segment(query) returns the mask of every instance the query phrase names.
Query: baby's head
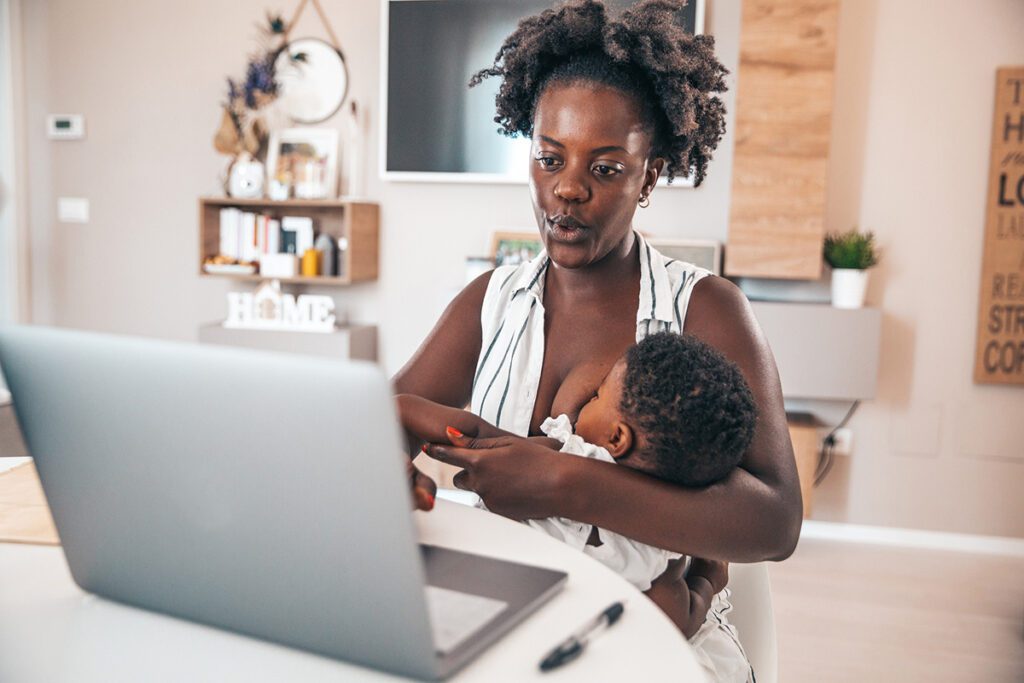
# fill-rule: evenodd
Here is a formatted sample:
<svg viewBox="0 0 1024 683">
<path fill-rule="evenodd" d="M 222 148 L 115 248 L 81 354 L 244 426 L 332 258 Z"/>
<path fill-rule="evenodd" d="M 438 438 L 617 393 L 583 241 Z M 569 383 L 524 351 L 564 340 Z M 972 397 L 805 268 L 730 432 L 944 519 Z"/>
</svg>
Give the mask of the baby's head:
<svg viewBox="0 0 1024 683">
<path fill-rule="evenodd" d="M 575 426 L 576 433 L 586 441 L 603 447 L 622 464 L 665 480 L 687 486 L 705 486 L 723 478 L 738 465 L 753 436 L 756 414 L 754 399 L 737 366 L 707 344 L 689 335 L 661 333 L 647 337 L 627 351 L 608 373 L 594 398 L 582 408 Z"/>
</svg>

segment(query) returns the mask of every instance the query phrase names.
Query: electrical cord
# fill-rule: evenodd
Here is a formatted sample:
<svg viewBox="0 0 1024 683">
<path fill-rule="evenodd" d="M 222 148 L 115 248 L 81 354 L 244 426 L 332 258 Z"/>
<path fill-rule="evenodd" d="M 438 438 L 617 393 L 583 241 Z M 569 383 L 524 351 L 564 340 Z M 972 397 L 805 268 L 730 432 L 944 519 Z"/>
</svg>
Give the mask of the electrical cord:
<svg viewBox="0 0 1024 683">
<path fill-rule="evenodd" d="M 815 475 L 814 484 L 816 486 L 820 484 L 832 469 L 834 462 L 835 434 L 845 426 L 860 404 L 860 400 L 855 400 L 843 418 L 830 432 L 824 439 L 818 467 Z"/>
</svg>

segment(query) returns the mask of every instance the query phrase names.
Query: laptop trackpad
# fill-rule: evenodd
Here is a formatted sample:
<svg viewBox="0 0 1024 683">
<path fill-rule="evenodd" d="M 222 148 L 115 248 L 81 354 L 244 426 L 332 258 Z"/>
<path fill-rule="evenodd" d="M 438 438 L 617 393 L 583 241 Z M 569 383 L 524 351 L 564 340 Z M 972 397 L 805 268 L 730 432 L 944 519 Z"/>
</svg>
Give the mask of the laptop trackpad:
<svg viewBox="0 0 1024 683">
<path fill-rule="evenodd" d="M 426 596 L 435 647 L 439 652 L 441 678 L 449 674 L 532 612 L 563 586 L 568 576 L 564 572 L 486 557 L 442 547 L 420 544 L 426 581 Z"/>
<path fill-rule="evenodd" d="M 485 626 L 507 608 L 508 603 L 500 600 L 429 585 L 425 588 L 428 614 L 431 626 L 436 652 L 443 655 L 452 651 L 473 634 Z"/>
</svg>

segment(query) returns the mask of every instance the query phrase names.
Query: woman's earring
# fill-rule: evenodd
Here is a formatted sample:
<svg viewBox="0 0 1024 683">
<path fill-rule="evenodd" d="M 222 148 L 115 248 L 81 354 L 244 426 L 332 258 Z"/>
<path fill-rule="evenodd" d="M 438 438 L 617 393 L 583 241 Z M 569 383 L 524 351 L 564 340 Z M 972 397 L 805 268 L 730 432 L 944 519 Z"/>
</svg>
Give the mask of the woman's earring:
<svg viewBox="0 0 1024 683">
<path fill-rule="evenodd" d="M 645 194 L 641 196 L 638 202 L 638 206 L 641 208 L 647 208 L 650 204 L 649 195 Z"/>
</svg>

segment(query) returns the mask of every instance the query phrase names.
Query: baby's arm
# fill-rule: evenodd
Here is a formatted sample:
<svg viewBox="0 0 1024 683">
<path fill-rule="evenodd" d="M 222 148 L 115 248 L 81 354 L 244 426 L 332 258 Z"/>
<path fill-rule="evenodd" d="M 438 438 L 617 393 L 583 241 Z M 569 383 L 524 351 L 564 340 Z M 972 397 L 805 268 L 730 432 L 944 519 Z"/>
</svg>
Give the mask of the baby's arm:
<svg viewBox="0 0 1024 683">
<path fill-rule="evenodd" d="M 479 437 L 492 437 L 511 434 L 492 425 L 476 415 L 467 411 L 442 405 L 421 397 L 409 394 L 398 394 L 396 398 L 400 419 L 407 435 L 409 452 L 414 457 L 425 443 L 449 443 L 446 430 L 449 426 L 468 436 Z"/>
<path fill-rule="evenodd" d="M 699 630 L 707 615 L 714 595 L 724 589 L 728 581 L 728 565 L 723 562 L 713 562 L 697 558 L 692 558 L 685 580 L 689 594 L 689 614 L 684 634 L 688 639 Z"/>
<path fill-rule="evenodd" d="M 442 405 L 421 397 L 409 394 L 400 394 L 396 396 L 400 419 L 409 439 L 409 453 L 415 457 L 424 443 L 447 443 L 448 439 L 445 431 L 449 425 L 466 436 L 488 438 L 507 435 L 518 436 L 494 426 L 471 412 Z M 526 437 L 532 441 L 556 450 L 562 448 L 562 443 L 556 439 L 543 436 Z"/>
<path fill-rule="evenodd" d="M 670 562 L 667 571 L 654 582 L 651 588 L 644 593 L 667 614 L 687 638 L 691 637 L 699 630 L 705 619 L 714 596 L 724 588 L 728 580 L 727 563 L 693 558 L 685 577 L 681 582 L 678 575 L 682 572 L 684 558 Z"/>
</svg>

